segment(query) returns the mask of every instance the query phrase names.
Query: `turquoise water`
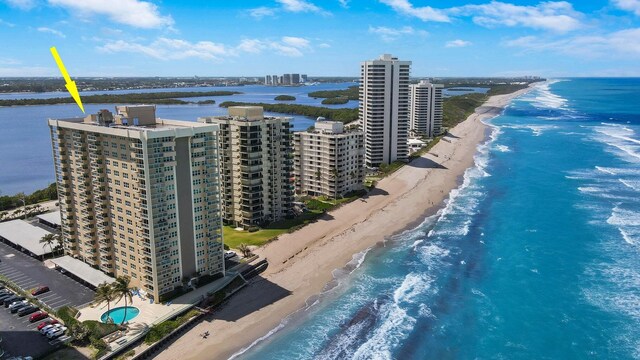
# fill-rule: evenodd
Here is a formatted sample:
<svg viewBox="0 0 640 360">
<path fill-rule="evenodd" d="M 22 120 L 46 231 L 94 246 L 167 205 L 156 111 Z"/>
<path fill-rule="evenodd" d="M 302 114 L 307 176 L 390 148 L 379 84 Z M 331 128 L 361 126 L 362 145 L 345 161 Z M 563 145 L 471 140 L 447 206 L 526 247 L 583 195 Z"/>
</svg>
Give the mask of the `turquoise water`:
<svg viewBox="0 0 640 360">
<path fill-rule="evenodd" d="M 350 273 L 337 272 L 338 287 L 324 294 L 318 302 L 287 319 L 278 329 L 236 357 L 247 359 L 640 359 L 640 96 L 640 79 L 572 79 L 547 83 L 512 103 L 503 115 L 491 121 L 491 140 L 479 147 L 475 166 L 467 171 L 459 189 L 455 190 L 444 208 L 417 227 L 389 239 L 385 247 L 372 249 L 353 258 L 356 269 Z"/>
<path fill-rule="evenodd" d="M 101 319 L 102 322 L 106 323 L 108 318 L 112 319 L 113 323 L 118 324 L 129 321 L 133 319 L 139 315 L 140 311 L 137 307 L 126 306 L 126 318 L 125 315 L 125 307 L 118 307 L 110 310 L 102 314 Z"/>
</svg>

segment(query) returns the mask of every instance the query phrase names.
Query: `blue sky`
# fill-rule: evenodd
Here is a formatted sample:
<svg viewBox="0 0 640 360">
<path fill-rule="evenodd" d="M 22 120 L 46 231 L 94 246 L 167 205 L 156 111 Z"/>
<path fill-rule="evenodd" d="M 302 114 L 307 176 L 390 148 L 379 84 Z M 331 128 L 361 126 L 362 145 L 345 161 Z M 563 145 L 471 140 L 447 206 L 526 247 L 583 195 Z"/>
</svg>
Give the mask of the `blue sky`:
<svg viewBox="0 0 640 360">
<path fill-rule="evenodd" d="M 462 0 L 218 0 L 185 1 L 98 0 L 0 0 L 0 76 L 57 76 L 58 72 L 48 48 L 55 45 L 72 76 L 259 76 L 292 72 L 321 76 L 358 76 L 360 62 L 387 52 L 413 62 L 412 76 L 490 76 L 539 75 L 548 77 L 569 76 L 640 76 L 640 0 L 520 1 Z"/>
</svg>

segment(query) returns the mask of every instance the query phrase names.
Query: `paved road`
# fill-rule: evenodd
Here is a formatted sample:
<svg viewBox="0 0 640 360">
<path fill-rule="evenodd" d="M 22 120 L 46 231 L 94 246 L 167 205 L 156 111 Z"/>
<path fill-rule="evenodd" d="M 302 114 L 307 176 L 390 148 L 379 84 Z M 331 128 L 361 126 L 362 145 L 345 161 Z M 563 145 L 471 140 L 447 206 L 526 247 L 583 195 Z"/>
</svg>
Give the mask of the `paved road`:
<svg viewBox="0 0 640 360">
<path fill-rule="evenodd" d="M 56 310 L 63 306 L 67 305 L 77 307 L 93 300 L 94 292 L 88 288 L 65 275 L 55 270 L 45 267 L 42 262 L 12 248 L 4 243 L 0 243 L 0 273 L 8 278 L 26 291 L 30 290 L 41 285 L 48 285 L 51 291 L 37 297 L 47 305 Z"/>
</svg>

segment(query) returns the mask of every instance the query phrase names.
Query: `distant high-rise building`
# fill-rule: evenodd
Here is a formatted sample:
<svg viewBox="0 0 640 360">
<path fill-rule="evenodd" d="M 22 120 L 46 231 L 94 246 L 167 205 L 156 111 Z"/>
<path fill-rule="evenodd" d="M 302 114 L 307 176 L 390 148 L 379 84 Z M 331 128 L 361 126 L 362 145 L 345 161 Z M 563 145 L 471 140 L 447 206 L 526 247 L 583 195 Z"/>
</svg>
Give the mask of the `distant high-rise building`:
<svg viewBox="0 0 640 360">
<path fill-rule="evenodd" d="M 79 259 L 98 269 L 116 276 L 128 275 L 133 285 L 145 291 L 156 301 L 182 287 L 183 280 L 205 275 L 224 275 L 222 224 L 220 211 L 217 137 L 218 125 L 155 118 L 155 106 L 140 105 L 136 106 L 117 106 L 115 115 L 105 109 L 84 118 L 54 119 L 49 120 L 62 223 L 63 247 L 66 254 Z"/>
<path fill-rule="evenodd" d="M 313 130 L 294 133 L 294 175 L 296 182 L 296 191 L 300 194 L 316 196 L 323 195 L 336 198 L 351 192 L 363 189 L 364 177 L 364 149 L 363 145 L 364 135 L 362 131 L 344 131 L 344 123 L 333 121 L 317 121 Z"/>
<path fill-rule="evenodd" d="M 308 78 L 306 74 L 303 74 L 300 76 L 301 80 L 302 83 L 306 83 L 308 80 Z"/>
<path fill-rule="evenodd" d="M 300 83 L 300 74 L 291 74 L 291 83 L 292 85 L 296 85 Z"/>
<path fill-rule="evenodd" d="M 278 75 L 272 75 L 272 84 L 273 86 L 277 86 L 279 84 L 279 80 Z"/>
<path fill-rule="evenodd" d="M 292 78 L 291 74 L 283 74 L 283 78 L 282 85 L 291 85 L 292 83 Z"/>
<path fill-rule="evenodd" d="M 278 79 L 277 85 L 285 85 L 284 80 L 284 76 L 279 76 Z"/>
<path fill-rule="evenodd" d="M 229 116 L 209 117 L 199 118 L 198 122 L 216 124 L 220 127 L 219 138 L 220 159 L 221 165 L 223 216 L 226 223 L 246 228 L 257 226 L 280 220 L 292 213 L 294 187 L 292 175 L 293 167 L 293 151 L 290 118 L 280 117 L 264 117 L 262 107 L 250 106 L 229 107 Z"/>
<path fill-rule="evenodd" d="M 397 160 L 406 161 L 408 154 L 407 142 L 409 123 L 409 91 L 410 61 L 401 61 L 389 54 L 384 54 L 379 59 L 361 62 L 359 121 L 365 135 L 365 166 L 370 167 L 377 167 L 382 164 L 388 164 Z"/>
<path fill-rule="evenodd" d="M 443 88 L 443 84 L 434 84 L 427 80 L 423 80 L 416 84 L 410 85 L 411 92 L 410 111 L 410 129 L 417 134 L 429 137 L 439 136 L 442 131 L 443 109 L 443 98 L 442 94 Z"/>
<path fill-rule="evenodd" d="M 265 78 L 264 84 L 267 85 L 273 85 L 273 80 L 271 76 L 272 75 L 266 75 Z"/>
</svg>

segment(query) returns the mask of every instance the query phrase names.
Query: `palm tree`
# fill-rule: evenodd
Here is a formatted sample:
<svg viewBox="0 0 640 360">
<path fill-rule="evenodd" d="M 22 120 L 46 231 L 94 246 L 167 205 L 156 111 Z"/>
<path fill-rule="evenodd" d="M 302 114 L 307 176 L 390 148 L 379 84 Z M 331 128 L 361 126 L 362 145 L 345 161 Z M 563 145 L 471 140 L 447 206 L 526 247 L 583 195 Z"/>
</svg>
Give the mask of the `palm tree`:
<svg viewBox="0 0 640 360">
<path fill-rule="evenodd" d="M 136 288 L 130 286 L 130 278 L 127 276 L 120 276 L 116 278 L 116 280 L 111 286 L 111 290 L 114 296 L 118 301 L 124 298 L 125 302 L 124 314 L 123 319 L 121 325 L 125 322 L 126 318 L 127 306 L 127 300 L 132 303 L 132 292 Z"/>
<path fill-rule="evenodd" d="M 43 247 L 47 245 L 50 246 L 51 251 L 53 254 L 53 248 L 54 242 L 58 242 L 58 240 L 56 236 L 56 234 L 50 233 L 48 233 L 41 238 L 39 242 L 43 244 Z"/>
<path fill-rule="evenodd" d="M 242 256 L 246 258 L 252 255 L 251 250 L 246 244 L 243 243 L 238 246 L 238 250 L 244 255 Z"/>
<path fill-rule="evenodd" d="M 111 285 L 105 282 L 97 286 L 94 298 L 94 304 L 98 305 L 104 302 L 108 303 L 107 304 L 107 314 L 110 310 L 110 302 L 116 299 Z M 107 321 L 111 320 L 112 321 L 111 317 L 108 317 Z"/>
</svg>

